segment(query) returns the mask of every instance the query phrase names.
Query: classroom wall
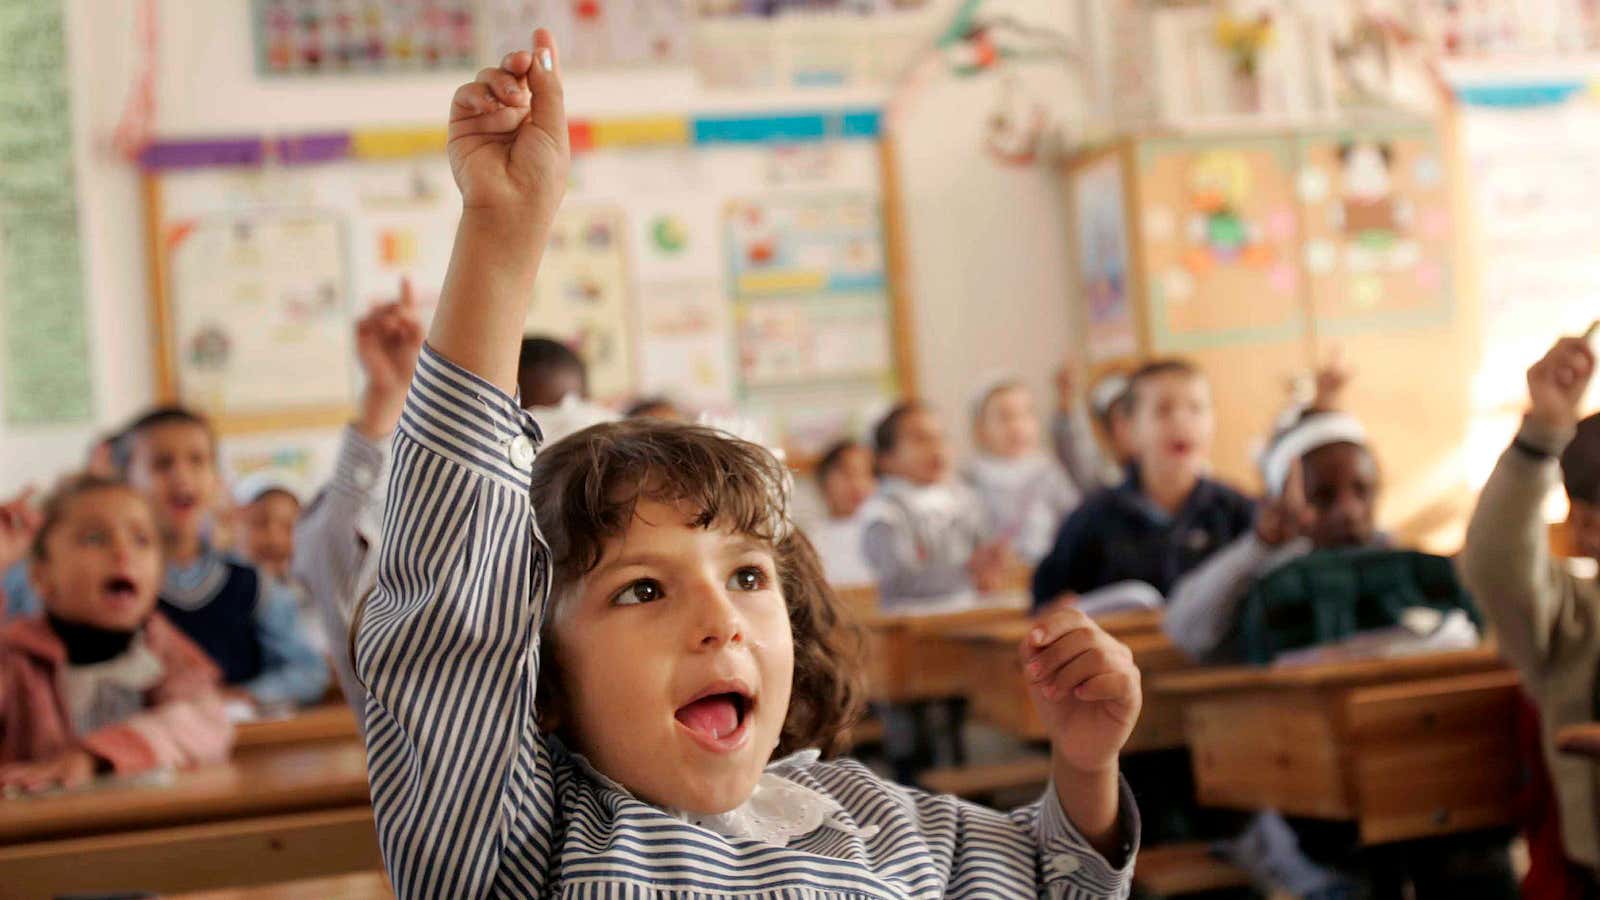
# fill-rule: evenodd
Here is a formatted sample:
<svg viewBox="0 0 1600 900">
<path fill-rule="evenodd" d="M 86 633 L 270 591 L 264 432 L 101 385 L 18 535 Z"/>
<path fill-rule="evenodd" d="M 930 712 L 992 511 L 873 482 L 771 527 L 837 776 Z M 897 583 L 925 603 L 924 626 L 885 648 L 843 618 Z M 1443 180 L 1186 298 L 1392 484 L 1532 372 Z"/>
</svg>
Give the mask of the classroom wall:
<svg viewBox="0 0 1600 900">
<path fill-rule="evenodd" d="M 1009 169 L 990 162 L 981 149 L 982 130 L 992 105 L 994 83 L 937 78 L 906 106 L 898 131 L 918 382 L 922 394 L 946 410 L 957 444 L 966 449 L 966 398 L 981 372 L 1016 370 L 1038 385 L 1043 412 L 1049 377 L 1068 335 L 1060 198 L 1055 181 L 1043 168 Z M 118 424 L 154 398 L 154 366 L 142 199 L 134 167 L 112 154 L 109 143 L 137 68 L 135 0 L 65 0 L 76 131 L 75 147 L 97 421 L 80 427 L 0 431 L 0 496 L 26 483 L 43 481 L 77 463 L 91 435 Z M 213 0 L 205 3 L 160 3 L 155 134 L 165 137 L 310 131 L 322 127 L 437 125 L 462 74 L 269 82 L 256 78 L 246 0 Z M 653 75 L 647 97 L 640 96 L 638 75 L 573 73 L 568 78 L 568 109 L 586 117 L 670 111 L 696 112 L 877 104 L 884 98 L 875 88 L 755 95 L 702 92 L 689 73 Z M 1035 18 L 1057 16 L 1065 28 L 1070 4 L 1013 0 Z M 1059 73 L 1026 74 L 1042 92 L 1054 89 Z M 952 10 L 957 0 L 938 0 Z"/>
</svg>

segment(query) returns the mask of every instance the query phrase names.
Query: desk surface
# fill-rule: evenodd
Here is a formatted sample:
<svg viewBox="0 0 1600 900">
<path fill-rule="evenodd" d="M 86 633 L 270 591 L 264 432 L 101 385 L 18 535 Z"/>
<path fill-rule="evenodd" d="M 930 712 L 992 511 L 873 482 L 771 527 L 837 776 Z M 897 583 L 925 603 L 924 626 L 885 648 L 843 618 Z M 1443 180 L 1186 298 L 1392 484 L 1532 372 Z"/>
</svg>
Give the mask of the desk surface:
<svg viewBox="0 0 1600 900">
<path fill-rule="evenodd" d="M 1154 680 L 1150 686 L 1154 691 L 1166 694 L 1193 695 L 1255 690 L 1285 690 L 1350 687 L 1501 668 L 1505 667 L 1493 645 L 1471 649 L 1393 658 L 1358 659 L 1294 666 L 1235 666 L 1204 668 L 1163 676 Z"/>
<path fill-rule="evenodd" d="M 1564 753 L 1600 760 L 1600 722 L 1590 722 L 1565 727 L 1559 730 L 1557 736 L 1557 746 Z"/>
<path fill-rule="evenodd" d="M 259 887 L 229 889 L 173 896 L 168 900 L 391 900 L 394 896 L 383 873 L 371 872 L 328 878 L 297 881 Z"/>
<path fill-rule="evenodd" d="M 0 800 L 0 844 L 4 844 L 157 827 L 354 806 L 369 803 L 365 750 L 358 741 L 346 741 L 259 749 L 224 764 L 176 774 L 166 781 L 108 782 L 84 790 L 54 795 Z"/>
<path fill-rule="evenodd" d="M 252 751 L 264 747 L 274 747 L 320 741 L 356 739 L 360 736 L 354 713 L 346 703 L 327 704 L 303 710 L 288 718 L 250 722 L 239 725 L 236 730 L 235 749 Z"/>
</svg>

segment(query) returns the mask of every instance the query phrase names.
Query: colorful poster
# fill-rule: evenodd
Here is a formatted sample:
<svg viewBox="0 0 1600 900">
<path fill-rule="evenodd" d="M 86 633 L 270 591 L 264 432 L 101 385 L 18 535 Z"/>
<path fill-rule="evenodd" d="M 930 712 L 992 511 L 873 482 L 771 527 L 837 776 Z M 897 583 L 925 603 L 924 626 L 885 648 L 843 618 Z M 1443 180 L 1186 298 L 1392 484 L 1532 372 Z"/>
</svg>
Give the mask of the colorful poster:
<svg viewBox="0 0 1600 900">
<path fill-rule="evenodd" d="M 257 212 L 215 216 L 169 224 L 164 236 L 169 256 L 169 281 L 177 388 L 182 401 L 219 417 L 338 407 L 351 402 L 354 364 L 349 348 L 349 304 L 343 219 L 331 211 L 303 210 L 277 213 Z"/>
<path fill-rule="evenodd" d="M 526 325 L 527 334 L 544 334 L 567 342 L 587 362 L 591 395 L 599 402 L 619 402 L 629 396 L 635 386 L 633 341 L 629 325 L 632 313 L 628 290 L 629 276 L 625 249 L 626 231 L 621 209 L 609 206 L 588 208 L 568 206 L 558 215 L 543 257 Z"/>
<path fill-rule="evenodd" d="M 1293 180 L 1292 146 L 1283 138 L 1239 138 L 1235 139 L 1141 142 L 1138 153 L 1144 206 L 1140 215 L 1152 342 L 1158 352 L 1185 352 L 1203 348 L 1277 341 L 1303 333 L 1305 320 L 1299 261 L 1300 226 Z"/>
<path fill-rule="evenodd" d="M 946 22 L 927 0 L 775 0 L 754 3 L 743 0 L 702 0 L 694 30 L 693 61 L 703 86 L 738 90 L 829 88 L 889 84 L 900 78 L 919 54 L 925 52 Z"/>
<path fill-rule="evenodd" d="M 696 409 L 726 411 L 733 407 L 734 383 L 729 335 L 728 306 L 719 281 L 649 281 L 640 285 L 639 324 L 640 362 L 639 393 L 646 395 L 663 394 Z"/>
<path fill-rule="evenodd" d="M 534 27 L 549 27 L 561 48 L 563 65 L 569 69 L 588 69 L 683 65 L 688 61 L 693 0 L 482 0 L 486 59 L 498 59 L 508 52 L 526 48 Z"/>
<path fill-rule="evenodd" d="M 72 113 L 65 55 L 63 13 L 61 0 L 33 0 L 14 5 L 0 18 L 0 194 L 0 361 L 0 393 L 7 425 L 28 426 L 87 421 L 94 410 L 72 153 Z"/>
<path fill-rule="evenodd" d="M 1452 218 L 1443 150 L 1430 130 L 1349 133 L 1302 139 L 1297 187 L 1304 210 L 1304 256 L 1318 335 L 1336 336 L 1356 331 L 1440 324 L 1450 318 L 1454 288 L 1451 281 Z"/>
<path fill-rule="evenodd" d="M 263 76 L 366 75 L 407 70 L 472 69 L 477 48 L 474 0 L 253 0 L 252 8 L 258 72 Z"/>
<path fill-rule="evenodd" d="M 895 388 L 890 311 L 878 198 L 870 193 L 736 200 L 725 209 L 726 249 L 734 314 L 741 410 L 756 417 L 794 453 L 802 458 L 821 450 L 826 442 L 850 431 Z"/>
<path fill-rule="evenodd" d="M 1073 183 L 1076 214 L 1077 272 L 1086 322 L 1090 365 L 1137 353 L 1137 332 L 1135 314 L 1129 293 L 1129 252 L 1122 172 L 1118 155 L 1109 155 L 1076 171 Z"/>
</svg>

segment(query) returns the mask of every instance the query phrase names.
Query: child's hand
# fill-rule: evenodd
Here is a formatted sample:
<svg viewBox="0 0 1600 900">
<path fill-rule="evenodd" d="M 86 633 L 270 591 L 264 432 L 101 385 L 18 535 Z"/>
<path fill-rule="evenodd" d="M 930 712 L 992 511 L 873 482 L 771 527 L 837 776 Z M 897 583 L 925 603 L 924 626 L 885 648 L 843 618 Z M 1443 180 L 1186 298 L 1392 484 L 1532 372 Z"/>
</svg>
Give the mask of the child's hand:
<svg viewBox="0 0 1600 900">
<path fill-rule="evenodd" d="M 1277 547 L 1306 533 L 1311 526 L 1313 515 L 1304 496 L 1302 465 L 1300 459 L 1292 461 L 1282 493 L 1278 497 L 1267 496 L 1258 509 L 1255 529 L 1258 540 L 1270 547 Z"/>
<path fill-rule="evenodd" d="M 1342 348 L 1335 347 L 1324 364 L 1315 374 L 1315 392 L 1311 403 L 1312 409 L 1329 410 L 1340 408 L 1344 391 L 1354 376 L 1354 371 L 1345 361 Z"/>
<path fill-rule="evenodd" d="M 1595 368 L 1595 355 L 1585 339 L 1569 337 L 1560 339 L 1541 360 L 1528 370 L 1527 376 L 1531 405 L 1528 418 L 1554 428 L 1564 429 L 1574 427 L 1580 418 L 1580 405 Z"/>
<path fill-rule="evenodd" d="M 41 515 L 32 503 L 33 488 L 29 487 L 0 505 L 0 572 L 8 570 L 28 555 L 33 540 L 41 523 Z"/>
<path fill-rule="evenodd" d="M 981 593 L 991 593 L 1002 588 L 1006 572 L 1010 565 L 1012 558 L 1008 544 L 1002 540 L 980 545 L 974 552 L 968 563 L 968 571 L 975 588 Z"/>
<path fill-rule="evenodd" d="M 76 788 L 88 783 L 94 776 L 96 768 L 95 757 L 81 749 L 73 749 L 46 760 L 0 766 L 0 791 L 7 793 L 33 793 L 57 787 Z"/>
<path fill-rule="evenodd" d="M 1076 390 L 1076 379 L 1072 358 L 1067 358 L 1062 361 L 1054 376 L 1054 382 L 1057 394 L 1057 409 L 1062 412 L 1070 412 L 1075 406 L 1077 401 Z"/>
<path fill-rule="evenodd" d="M 367 379 L 356 428 L 369 439 L 379 440 L 391 433 L 398 421 L 423 342 L 424 332 L 416 313 L 415 300 L 409 279 L 402 279 L 399 301 L 374 307 L 356 326 L 356 352 Z"/>
<path fill-rule="evenodd" d="M 1051 739 L 1055 758 L 1079 772 L 1102 772 L 1113 767 L 1136 722 L 1142 705 L 1141 677 L 1129 649 L 1109 635 L 1078 608 L 1058 603 L 1050 612 L 1039 618 L 1022 643 L 1021 652 L 1030 695 Z"/>
<path fill-rule="evenodd" d="M 507 55 L 498 68 L 484 68 L 474 82 L 461 86 L 454 95 L 448 133 L 448 156 L 466 208 L 527 209 L 534 215 L 553 216 L 566 187 L 570 150 L 562 87 L 556 68 L 554 40 L 546 29 L 534 33 L 533 51 L 517 51 Z"/>
</svg>

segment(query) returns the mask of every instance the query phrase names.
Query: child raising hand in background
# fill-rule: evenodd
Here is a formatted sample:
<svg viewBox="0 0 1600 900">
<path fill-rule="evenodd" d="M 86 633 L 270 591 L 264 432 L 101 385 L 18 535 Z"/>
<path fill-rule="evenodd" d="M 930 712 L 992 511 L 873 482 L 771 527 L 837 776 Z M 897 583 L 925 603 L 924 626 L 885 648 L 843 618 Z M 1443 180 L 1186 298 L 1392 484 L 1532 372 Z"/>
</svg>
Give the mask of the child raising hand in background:
<svg viewBox="0 0 1600 900">
<path fill-rule="evenodd" d="M 654 420 L 596 425 L 541 451 L 539 426 L 513 401 L 519 341 L 543 247 L 567 180 L 568 140 L 555 47 L 541 29 L 531 51 L 514 53 L 456 93 L 448 149 L 465 205 L 443 295 L 397 433 L 378 589 L 357 626 L 357 667 L 372 693 L 367 735 L 375 817 L 388 871 L 399 896 L 619 896 L 671 891 L 684 898 L 786 893 L 822 899 L 873 896 L 1118 897 L 1127 895 L 1138 825 L 1116 761 L 1140 708 L 1139 677 L 1126 650 L 1071 609 L 1042 622 L 1024 650 L 1055 749 L 1054 784 L 1037 803 L 1010 815 L 888 784 L 853 761 L 820 762 L 816 750 L 836 746 L 855 706 L 849 635 L 811 547 L 789 520 L 783 466 L 765 449 L 706 428 Z"/>
</svg>

